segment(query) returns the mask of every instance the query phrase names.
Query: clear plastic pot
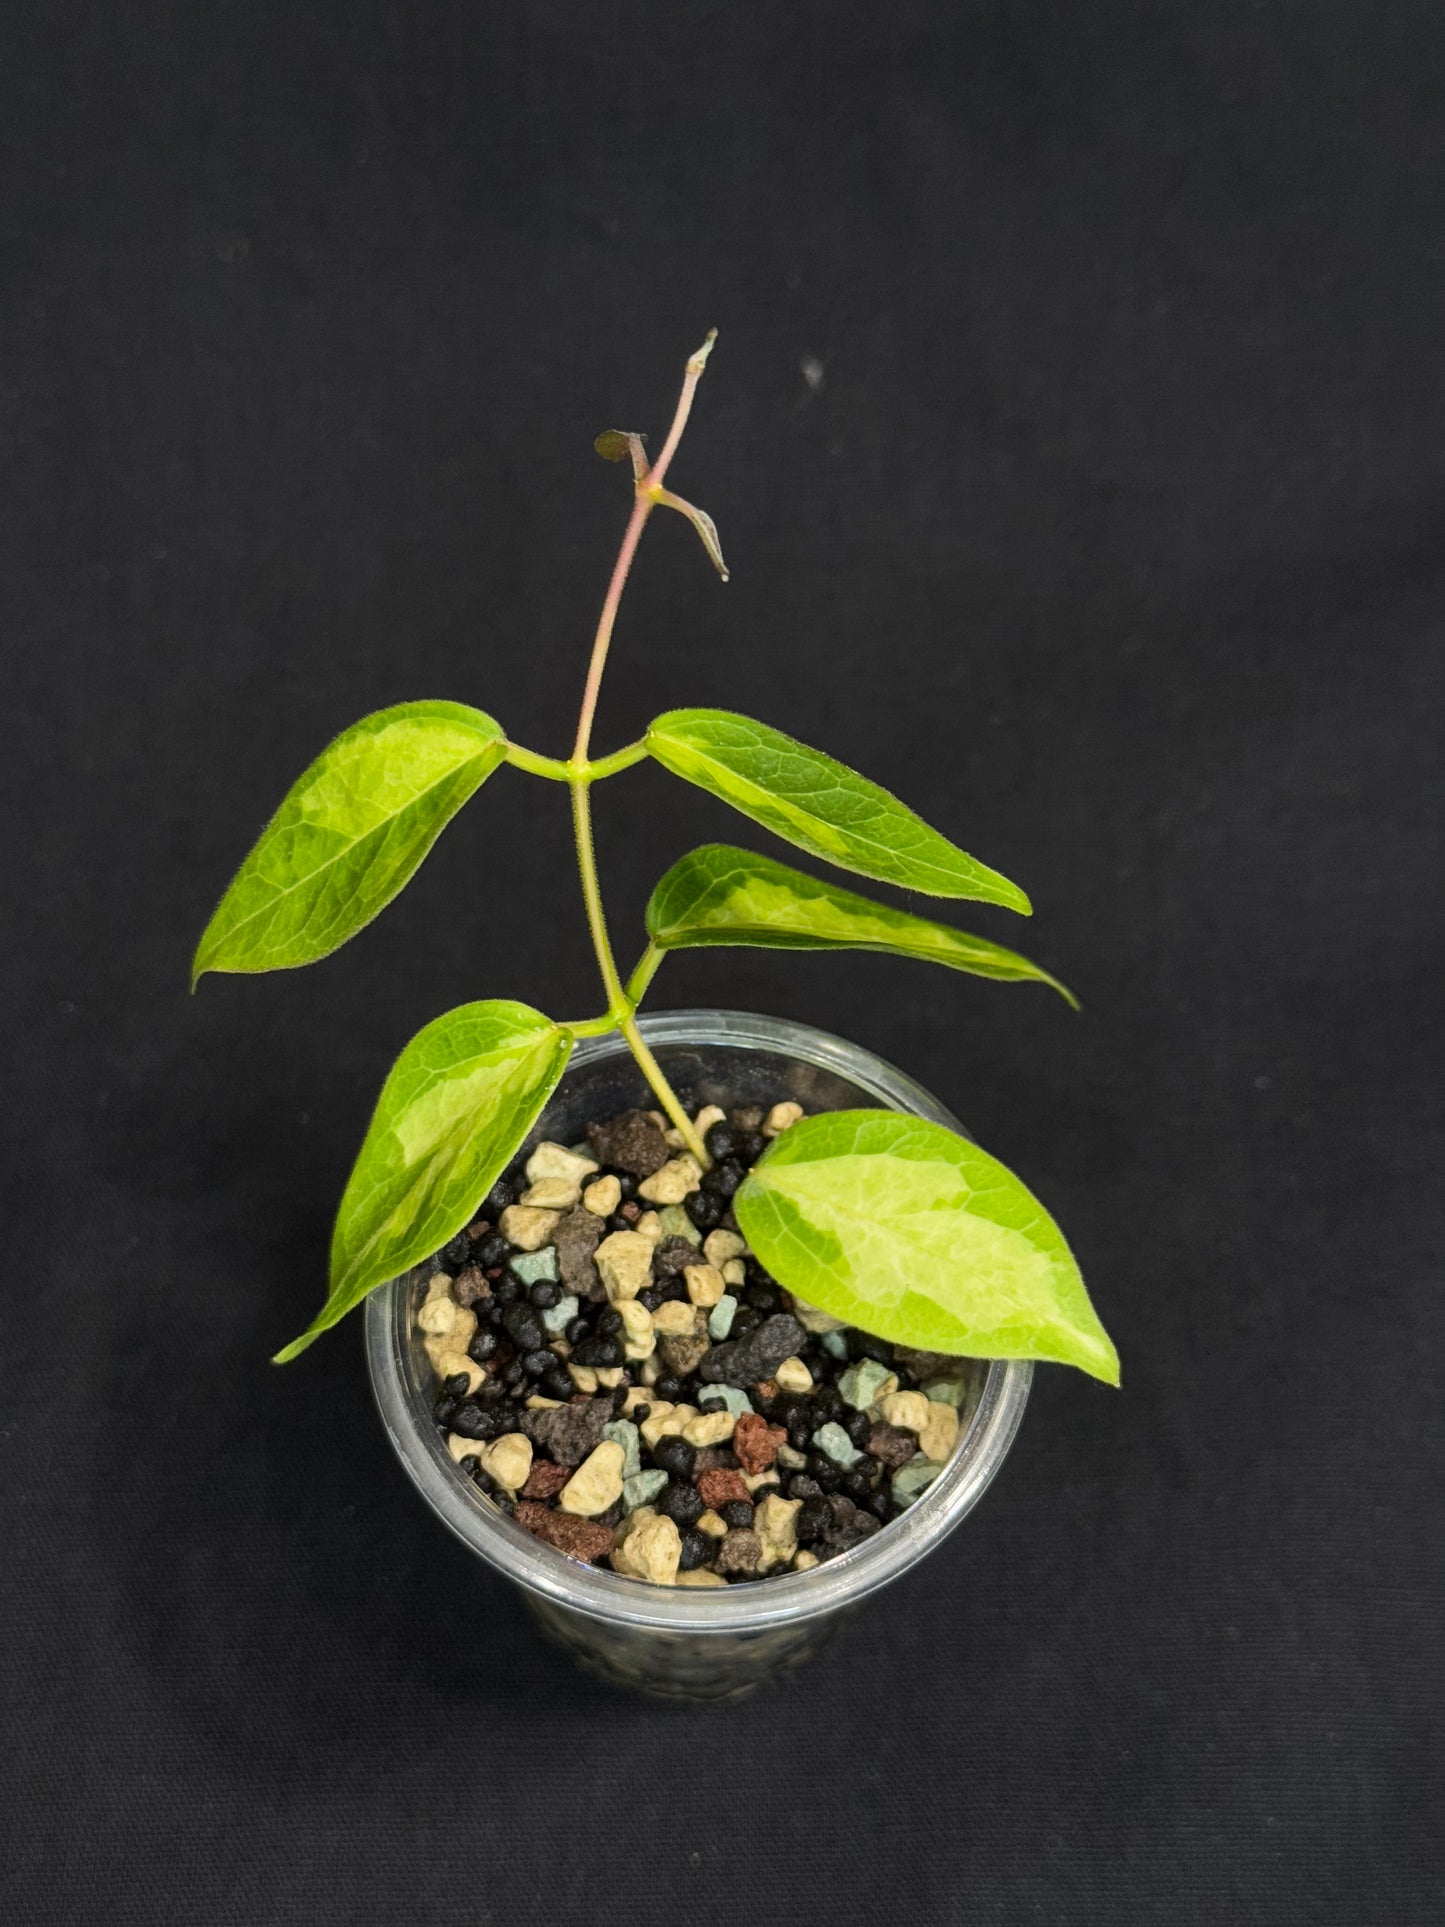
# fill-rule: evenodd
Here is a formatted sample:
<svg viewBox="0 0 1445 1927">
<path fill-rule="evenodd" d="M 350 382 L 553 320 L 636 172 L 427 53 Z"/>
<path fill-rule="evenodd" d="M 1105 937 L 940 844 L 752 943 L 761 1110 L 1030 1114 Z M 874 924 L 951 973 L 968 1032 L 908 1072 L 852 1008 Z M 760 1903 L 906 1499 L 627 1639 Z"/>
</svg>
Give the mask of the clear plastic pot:
<svg viewBox="0 0 1445 1927">
<path fill-rule="evenodd" d="M 426 1283 L 426 1266 L 373 1293 L 366 1306 L 366 1340 L 375 1398 L 398 1457 L 425 1500 L 465 1545 L 516 1584 L 545 1629 L 581 1660 L 616 1681 L 659 1695 L 701 1699 L 736 1697 L 816 1653 L 844 1614 L 934 1550 L 974 1506 L 1002 1464 L 1022 1416 L 1032 1373 L 1028 1362 L 978 1362 L 973 1368 L 957 1448 L 947 1467 L 908 1511 L 859 1547 L 809 1571 L 726 1588 L 660 1588 L 569 1560 L 516 1525 L 457 1470 L 431 1413 L 436 1389 L 414 1320 Z M 701 1010 L 644 1017 L 640 1028 L 688 1110 L 713 1101 L 727 1106 L 795 1099 L 809 1112 L 861 1106 L 898 1108 L 959 1130 L 958 1121 L 917 1083 L 866 1050 L 802 1024 L 736 1012 Z M 529 1141 L 577 1142 L 588 1121 L 654 1102 L 620 1035 L 580 1041 L 564 1078 Z"/>
</svg>

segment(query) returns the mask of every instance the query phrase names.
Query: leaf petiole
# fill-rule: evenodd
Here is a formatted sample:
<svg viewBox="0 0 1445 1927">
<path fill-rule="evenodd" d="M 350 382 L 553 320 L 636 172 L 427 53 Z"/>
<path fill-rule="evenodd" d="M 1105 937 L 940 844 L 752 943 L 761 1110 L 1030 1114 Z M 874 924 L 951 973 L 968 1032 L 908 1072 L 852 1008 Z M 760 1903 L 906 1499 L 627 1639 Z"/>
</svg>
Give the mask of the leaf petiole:
<svg viewBox="0 0 1445 1927">
<path fill-rule="evenodd" d="M 632 974 L 626 987 L 626 995 L 631 1008 L 635 1011 L 666 955 L 666 951 L 655 942 L 649 941 L 648 945 Z"/>
</svg>

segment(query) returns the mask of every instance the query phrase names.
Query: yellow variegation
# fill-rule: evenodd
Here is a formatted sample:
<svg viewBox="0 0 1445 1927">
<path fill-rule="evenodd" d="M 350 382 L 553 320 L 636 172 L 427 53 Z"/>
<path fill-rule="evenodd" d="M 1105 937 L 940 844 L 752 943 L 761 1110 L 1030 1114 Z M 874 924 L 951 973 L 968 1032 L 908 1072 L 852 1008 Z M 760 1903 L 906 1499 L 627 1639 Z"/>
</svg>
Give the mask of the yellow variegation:
<svg viewBox="0 0 1445 1927">
<path fill-rule="evenodd" d="M 653 720 L 646 737 L 648 752 L 673 773 L 711 793 L 786 840 L 847 870 L 928 894 L 993 902 L 1029 915 L 1029 900 L 1021 889 L 950 842 L 888 792 L 836 760 L 764 724 L 731 712 L 698 708 L 671 711 Z"/>
<path fill-rule="evenodd" d="M 405 886 L 449 820 L 505 758 L 507 744 L 500 726 L 482 711 L 449 701 L 423 701 L 398 705 L 365 717 L 337 738 L 297 780 L 241 867 L 203 934 L 193 965 L 193 984 L 205 971 L 256 972 L 301 966 L 328 955 L 364 927 Z"/>
</svg>

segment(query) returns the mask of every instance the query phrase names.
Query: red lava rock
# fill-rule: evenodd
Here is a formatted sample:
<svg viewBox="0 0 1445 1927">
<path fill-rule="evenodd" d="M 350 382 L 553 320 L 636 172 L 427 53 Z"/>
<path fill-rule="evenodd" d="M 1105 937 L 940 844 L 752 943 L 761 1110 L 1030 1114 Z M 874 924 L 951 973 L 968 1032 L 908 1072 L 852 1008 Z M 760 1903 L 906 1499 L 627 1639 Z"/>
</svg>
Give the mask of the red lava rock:
<svg viewBox="0 0 1445 1927">
<path fill-rule="evenodd" d="M 594 1152 L 602 1164 L 641 1179 L 651 1176 L 667 1162 L 670 1155 L 663 1133 L 645 1112 L 633 1110 L 605 1123 L 590 1123 L 587 1128 L 587 1136 Z"/>
<path fill-rule="evenodd" d="M 516 1505 L 513 1515 L 519 1524 L 541 1540 L 582 1563 L 594 1562 L 611 1550 L 615 1533 L 612 1528 L 558 1511 L 536 1501 L 524 1501 Z"/>
<path fill-rule="evenodd" d="M 892 1468 L 900 1467 L 911 1459 L 918 1449 L 916 1437 L 908 1431 L 885 1424 L 877 1424 L 870 1430 L 865 1448 L 868 1453 Z"/>
<path fill-rule="evenodd" d="M 705 1506 L 719 1511 L 726 1503 L 738 1501 L 750 1503 L 750 1493 L 740 1472 L 718 1468 L 703 1471 L 696 1476 L 696 1484 Z"/>
<path fill-rule="evenodd" d="M 770 1425 L 757 1413 L 745 1413 L 739 1417 L 732 1439 L 732 1447 L 743 1470 L 752 1474 L 763 1472 L 774 1464 L 779 1447 L 787 1441 L 787 1433 L 783 1427 Z"/>
<path fill-rule="evenodd" d="M 523 1500 L 546 1500 L 556 1495 L 572 1476 L 571 1468 L 548 1460 L 535 1459 L 520 1495 Z"/>
<path fill-rule="evenodd" d="M 473 1307 L 478 1303 L 491 1297 L 491 1287 L 482 1269 L 476 1265 L 468 1263 L 457 1275 L 453 1284 L 452 1291 L 457 1303 L 466 1308 Z"/>
</svg>

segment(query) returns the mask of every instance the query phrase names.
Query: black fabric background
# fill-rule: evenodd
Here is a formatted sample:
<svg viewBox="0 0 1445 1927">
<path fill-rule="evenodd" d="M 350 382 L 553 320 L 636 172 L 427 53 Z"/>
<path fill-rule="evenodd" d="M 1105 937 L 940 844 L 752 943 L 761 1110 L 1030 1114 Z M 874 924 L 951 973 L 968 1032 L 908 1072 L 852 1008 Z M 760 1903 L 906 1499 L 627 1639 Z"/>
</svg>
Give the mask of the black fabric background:
<svg viewBox="0 0 1445 1927">
<path fill-rule="evenodd" d="M 30 1923 L 735 1923 L 1426 1923 L 1440 1919 L 1440 850 L 1445 41 L 1434 5 L 829 4 L 46 3 L 4 13 L 0 589 L 6 659 L 4 1008 L 15 1067 L 5 1108 L 0 1913 Z M 722 589 L 680 521 L 650 530 L 602 702 L 601 747 L 682 701 L 737 705 L 859 764 L 1034 893 L 1029 929 L 987 909 L 959 920 L 1021 943 L 1077 986 L 1087 1008 L 888 962 L 719 953 L 669 964 L 654 1004 L 724 1004 L 807 1018 L 911 1068 L 1038 1188 L 1070 1232 L 1126 1365 L 1122 1393 L 1045 1369 L 1006 1471 L 963 1532 L 791 1684 L 730 1710 L 637 1703 L 574 1674 L 414 1500 L 372 1416 L 355 1321 L 285 1372 L 265 1362 L 319 1302 L 330 1213 L 386 1065 L 416 1027 L 473 995 L 521 995 L 560 1015 L 596 1005 L 560 793 L 504 771 L 448 833 L 401 905 L 320 969 L 185 990 L 191 945 L 259 824 L 312 753 L 366 709 L 417 694 L 479 701 L 536 748 L 563 752 L 628 489 L 590 450 L 604 426 L 663 429 L 684 359 L 711 323 L 722 333 L 674 478 L 717 516 L 735 578 Z M 740 833 L 724 810 L 644 769 L 599 793 L 601 861 L 619 931 L 688 841 Z"/>
</svg>

